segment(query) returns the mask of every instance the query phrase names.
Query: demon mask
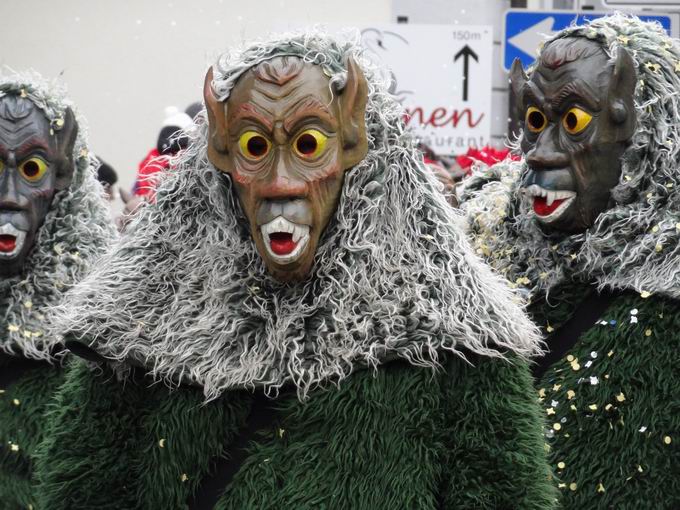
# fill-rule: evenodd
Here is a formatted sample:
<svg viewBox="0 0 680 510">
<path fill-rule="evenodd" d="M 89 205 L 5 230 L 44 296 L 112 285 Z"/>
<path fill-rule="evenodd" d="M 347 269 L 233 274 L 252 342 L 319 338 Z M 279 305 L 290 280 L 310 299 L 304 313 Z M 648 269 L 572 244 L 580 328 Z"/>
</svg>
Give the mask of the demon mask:
<svg viewBox="0 0 680 510">
<path fill-rule="evenodd" d="M 30 100 L 19 95 L 7 95 L 0 98 L 0 276 L 7 277 L 20 273 L 35 241 L 37 234 L 49 210 L 55 193 L 70 186 L 74 168 L 72 154 L 77 132 L 77 124 L 71 110 L 67 109 L 63 118 L 50 122 L 43 112 Z"/>
<path fill-rule="evenodd" d="M 599 43 L 583 38 L 565 38 L 555 40 L 544 48 L 530 79 L 525 74 L 519 61 L 515 60 L 511 73 L 512 89 L 525 122 L 521 146 L 528 169 L 522 185 L 525 192 L 532 200 L 536 219 L 543 230 L 570 233 L 580 233 L 592 226 L 599 214 L 612 206 L 611 191 L 619 182 L 621 171 L 621 158 L 635 131 L 634 91 L 636 80 L 636 67 L 630 55 L 620 47 L 611 60 Z"/>
<path fill-rule="evenodd" d="M 343 86 L 332 85 L 320 66 L 305 62 L 298 57 L 282 56 L 263 62 L 246 72 L 239 78 L 226 101 L 218 101 L 212 90 L 212 69 L 207 73 L 204 90 L 210 129 L 208 155 L 211 162 L 219 170 L 230 174 L 242 208 L 246 215 L 258 251 L 272 275 L 280 281 L 302 280 L 309 273 L 321 237 L 338 204 L 345 171 L 360 163 L 367 151 L 365 113 L 368 90 L 366 80 L 358 65 L 350 58 L 347 62 L 347 77 Z"/>
</svg>

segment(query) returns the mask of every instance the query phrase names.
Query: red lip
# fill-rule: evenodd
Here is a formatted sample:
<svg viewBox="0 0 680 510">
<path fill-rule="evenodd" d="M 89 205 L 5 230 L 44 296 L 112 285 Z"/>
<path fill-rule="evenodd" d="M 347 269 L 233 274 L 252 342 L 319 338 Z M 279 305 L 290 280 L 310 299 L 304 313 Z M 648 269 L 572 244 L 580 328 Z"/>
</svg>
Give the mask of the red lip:
<svg viewBox="0 0 680 510">
<path fill-rule="evenodd" d="M 277 255 L 287 255 L 291 253 L 295 250 L 297 243 L 293 241 L 293 234 L 285 232 L 274 232 L 269 235 L 270 245 L 272 252 Z"/>
<path fill-rule="evenodd" d="M 0 235 L 0 253 L 10 253 L 14 251 L 16 247 L 16 237 L 11 235 Z"/>
<path fill-rule="evenodd" d="M 554 200 L 551 206 L 547 205 L 547 201 L 546 197 L 534 197 L 533 206 L 534 212 L 539 216 L 548 216 L 554 212 L 566 199 L 560 199 Z"/>
</svg>

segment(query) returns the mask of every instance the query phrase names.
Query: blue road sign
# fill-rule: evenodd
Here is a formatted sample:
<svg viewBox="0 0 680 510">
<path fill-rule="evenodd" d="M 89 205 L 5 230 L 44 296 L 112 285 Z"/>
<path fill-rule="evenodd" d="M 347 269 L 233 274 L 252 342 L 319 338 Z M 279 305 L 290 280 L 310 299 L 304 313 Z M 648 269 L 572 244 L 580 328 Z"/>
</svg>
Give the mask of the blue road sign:
<svg viewBox="0 0 680 510">
<path fill-rule="evenodd" d="M 515 58 L 519 58 L 525 68 L 533 63 L 541 43 L 545 38 L 573 24 L 582 24 L 587 21 L 606 16 L 608 13 L 561 11 L 543 11 L 508 10 L 505 14 L 503 45 L 504 63 L 504 68 L 509 71 Z M 671 35 L 671 17 L 666 15 L 640 15 L 639 18 L 644 21 L 658 21 L 666 31 Z"/>
</svg>

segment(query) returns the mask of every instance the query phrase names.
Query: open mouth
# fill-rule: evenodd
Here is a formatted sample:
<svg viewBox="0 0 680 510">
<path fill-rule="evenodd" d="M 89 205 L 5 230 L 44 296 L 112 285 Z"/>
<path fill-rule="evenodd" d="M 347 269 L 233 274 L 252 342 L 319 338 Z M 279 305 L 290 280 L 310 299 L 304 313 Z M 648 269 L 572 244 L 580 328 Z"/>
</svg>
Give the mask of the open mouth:
<svg viewBox="0 0 680 510">
<path fill-rule="evenodd" d="M 286 219 L 282 216 L 279 216 L 268 223 L 261 225 L 260 229 L 266 249 L 270 257 L 276 262 L 282 264 L 290 263 L 300 257 L 309 241 L 309 226 L 294 223 Z"/>
<path fill-rule="evenodd" d="M 562 190 L 548 190 L 535 184 L 524 189 L 525 194 L 533 198 L 533 209 L 540 221 L 547 222 L 552 222 L 559 218 L 569 207 L 576 197 L 576 193 L 572 191 Z"/>
<path fill-rule="evenodd" d="M 21 250 L 25 237 L 25 232 L 18 230 L 10 224 L 5 224 L 0 226 L 0 258 L 10 258 L 16 255 Z"/>
</svg>

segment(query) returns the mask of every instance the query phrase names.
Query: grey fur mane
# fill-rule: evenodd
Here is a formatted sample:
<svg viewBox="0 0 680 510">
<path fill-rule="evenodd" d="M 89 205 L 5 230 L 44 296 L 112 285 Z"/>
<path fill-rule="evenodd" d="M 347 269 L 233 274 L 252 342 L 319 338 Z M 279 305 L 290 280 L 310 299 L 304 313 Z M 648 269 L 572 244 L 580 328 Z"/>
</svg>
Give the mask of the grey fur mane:
<svg viewBox="0 0 680 510">
<path fill-rule="evenodd" d="M 234 388 L 263 388 L 268 394 L 291 382 L 303 399 L 311 388 L 330 382 L 337 383 L 357 368 L 373 368 L 390 359 L 402 358 L 415 365 L 436 368 L 445 351 L 464 356 L 464 351 L 499 357 L 511 350 L 526 358 L 539 352 L 540 344 L 536 329 L 526 318 L 509 289 L 473 253 L 464 237 L 461 218 L 447 203 L 401 122 L 402 110 L 368 62 L 363 59 L 358 42 L 336 42 L 319 33 L 265 41 L 220 59 L 215 68 L 215 91 L 227 96 L 236 76 L 263 61 L 281 54 L 296 55 L 324 67 L 333 83 L 341 81 L 347 56 L 352 54 L 365 71 L 370 91 L 366 117 L 370 147 L 366 159 L 347 173 L 338 208 L 321 240 L 310 277 L 297 284 L 282 284 L 270 277 L 256 250 L 229 177 L 215 170 L 207 160 L 207 126 L 204 116 L 189 133 L 194 141 L 159 187 L 156 204 L 145 208 L 124 238 L 71 294 L 60 318 L 71 339 L 79 339 L 110 360 L 145 366 L 153 375 L 168 382 L 189 381 L 202 386 L 208 400 Z"/>
<path fill-rule="evenodd" d="M 481 169 L 466 185 L 463 208 L 469 218 L 472 238 L 476 249 L 515 286 L 523 289 L 531 295 L 548 294 L 559 286 L 575 281 L 594 283 L 598 288 L 631 289 L 644 295 L 655 294 L 680 299 L 680 121 L 680 50 L 675 42 L 665 34 L 660 26 L 641 22 L 636 18 L 617 15 L 563 30 L 556 37 L 587 37 L 601 42 L 610 56 L 624 46 L 637 64 L 638 78 L 635 94 L 638 127 L 630 146 L 624 155 L 620 182 L 612 191 L 614 206 L 598 217 L 594 225 L 583 234 L 567 236 L 543 235 L 534 220 L 531 205 L 518 190 L 526 167 L 523 162 L 503 162 L 489 169 Z"/>
<path fill-rule="evenodd" d="M 105 250 L 116 236 L 110 221 L 108 211 L 102 197 L 102 190 L 93 173 L 99 163 L 87 151 L 84 119 L 78 117 L 79 130 L 74 150 L 75 171 L 70 187 L 56 194 L 45 220 L 38 232 L 34 246 L 27 259 L 24 272 L 17 276 L 0 281 L 0 350 L 11 355 L 44 360 L 52 360 L 55 346 L 60 340 L 59 335 L 51 328 L 49 307 L 60 302 L 64 294 L 84 273 L 97 256 Z M 0 75 L 0 97 L 7 95 L 24 96 L 39 108 L 53 124 L 64 115 L 67 107 L 75 111 L 73 105 L 67 100 L 64 89 L 58 83 L 45 80 L 35 73 L 12 74 Z"/>
</svg>

